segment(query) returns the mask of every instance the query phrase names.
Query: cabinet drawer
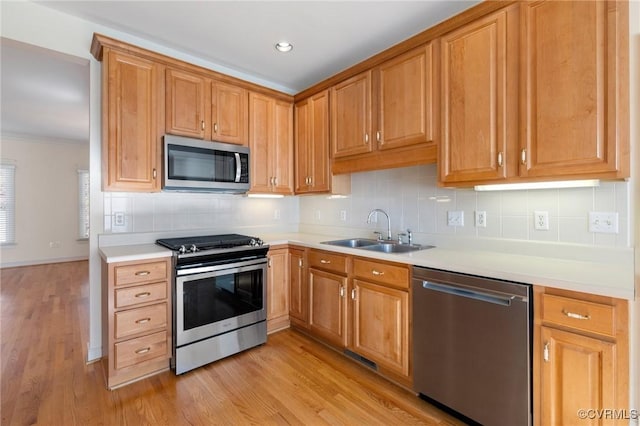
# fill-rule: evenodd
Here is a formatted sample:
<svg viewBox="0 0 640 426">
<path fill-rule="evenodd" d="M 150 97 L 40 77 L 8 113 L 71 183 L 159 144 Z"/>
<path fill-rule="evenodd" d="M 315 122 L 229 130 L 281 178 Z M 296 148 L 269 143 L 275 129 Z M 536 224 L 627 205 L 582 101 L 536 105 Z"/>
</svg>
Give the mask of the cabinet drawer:
<svg viewBox="0 0 640 426">
<path fill-rule="evenodd" d="M 359 258 L 355 258 L 353 262 L 353 272 L 354 276 L 365 280 L 374 281 L 390 285 L 399 288 L 408 289 L 409 285 L 409 267 L 402 265 L 395 265 Z"/>
<path fill-rule="evenodd" d="M 115 338 L 118 339 L 143 333 L 167 326 L 167 303 L 161 303 L 140 308 L 132 309 L 115 313 L 115 322 L 114 326 Z"/>
<path fill-rule="evenodd" d="M 115 269 L 115 286 L 130 284 L 166 280 L 168 276 L 167 265 L 167 261 L 160 261 L 156 262 L 142 263 L 128 265 L 118 266 Z"/>
<path fill-rule="evenodd" d="M 615 337 L 615 307 L 608 305 L 548 294 L 543 294 L 543 307 L 542 318 L 544 322 L 551 323 L 572 328 L 578 330 L 596 333 Z"/>
<path fill-rule="evenodd" d="M 167 341 L 167 332 L 163 331 L 157 333 L 115 344 L 115 368 L 119 369 L 127 367 L 147 361 L 156 358 L 167 356 L 168 352 Z"/>
<path fill-rule="evenodd" d="M 115 308 L 121 308 L 138 304 L 162 300 L 167 299 L 167 288 L 168 284 L 165 281 L 160 283 L 150 284 L 125 288 L 115 290 Z"/>
<path fill-rule="evenodd" d="M 343 274 L 347 274 L 348 270 L 347 261 L 347 256 L 323 251 L 311 250 L 308 257 L 309 266 L 316 268 L 334 272 Z"/>
</svg>

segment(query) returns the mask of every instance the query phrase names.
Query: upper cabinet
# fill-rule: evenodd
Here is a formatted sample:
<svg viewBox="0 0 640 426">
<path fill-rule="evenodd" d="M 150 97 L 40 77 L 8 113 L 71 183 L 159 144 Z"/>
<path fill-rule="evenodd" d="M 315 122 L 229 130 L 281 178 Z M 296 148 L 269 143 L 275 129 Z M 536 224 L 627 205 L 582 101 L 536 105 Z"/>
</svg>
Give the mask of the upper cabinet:
<svg viewBox="0 0 640 426">
<path fill-rule="evenodd" d="M 295 190 L 297 194 L 304 193 L 327 192 L 331 190 L 331 183 L 329 141 L 329 92 L 326 90 L 295 104 Z"/>
<path fill-rule="evenodd" d="M 251 92 L 249 96 L 249 147 L 251 151 L 250 162 L 250 178 L 251 186 L 250 193 L 268 193 L 288 195 L 293 194 L 293 107 L 291 103 L 282 101 L 265 95 Z"/>
<path fill-rule="evenodd" d="M 628 60 L 628 2 L 604 1 L 593 2 L 548 0 L 518 3 L 467 24 L 440 37 L 442 66 L 442 138 L 439 157 L 439 179 L 442 184 L 460 186 L 501 181 L 505 182 L 561 178 L 623 178 L 629 176 Z"/>
<path fill-rule="evenodd" d="M 243 145 L 248 145 L 248 91 L 244 88 L 212 80 L 196 74 L 174 69 L 168 69 L 166 73 L 166 132 L 171 134 Z"/>
<path fill-rule="evenodd" d="M 103 53 L 102 112 L 103 141 L 102 146 L 103 182 L 102 187 L 103 191 L 143 191 L 150 192 L 160 190 L 160 138 L 163 131 L 159 128 L 161 108 L 158 97 L 162 86 L 162 72 L 163 68 L 160 64 L 125 53 L 105 48 Z"/>
<path fill-rule="evenodd" d="M 205 110 L 205 92 L 206 82 L 204 77 L 181 71 L 167 68 L 166 75 L 166 132 L 172 134 L 203 139 L 205 138 L 205 132 L 208 128 L 207 124 Z"/>
<path fill-rule="evenodd" d="M 520 42 L 521 46 L 521 137 L 522 162 L 520 175 L 530 177 L 577 176 L 625 177 L 629 175 L 628 106 L 628 2 L 612 1 L 546 1 L 521 4 Z"/>
<path fill-rule="evenodd" d="M 340 173 L 421 164 L 435 161 L 435 147 L 437 124 L 436 91 L 437 74 L 434 67 L 434 46 L 429 43 L 391 59 L 369 70 L 363 72 L 331 87 L 331 147 L 333 159 L 333 173 Z"/>
<path fill-rule="evenodd" d="M 445 183 L 483 180 L 502 179 L 507 178 L 507 166 L 516 163 L 507 159 L 515 158 L 515 147 L 511 147 L 517 136 L 517 13 L 517 9 L 511 7 L 464 25 L 440 38 L 442 63 L 441 102 L 442 132 L 439 155 L 439 169 L 440 181 Z"/>
</svg>

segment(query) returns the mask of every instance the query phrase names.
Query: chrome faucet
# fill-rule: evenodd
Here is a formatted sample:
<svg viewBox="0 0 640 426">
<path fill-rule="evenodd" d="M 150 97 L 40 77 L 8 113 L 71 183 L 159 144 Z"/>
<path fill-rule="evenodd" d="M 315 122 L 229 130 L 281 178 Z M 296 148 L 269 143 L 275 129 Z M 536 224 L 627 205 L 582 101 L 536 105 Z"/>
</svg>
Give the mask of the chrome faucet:
<svg viewBox="0 0 640 426">
<path fill-rule="evenodd" d="M 374 209 L 368 214 L 367 223 L 371 223 L 371 220 L 374 213 L 382 213 L 386 216 L 387 220 L 388 229 L 387 236 L 387 240 L 391 240 L 392 238 L 390 224 L 390 220 L 389 216 L 384 210 L 378 209 Z M 380 235 L 378 239 L 381 239 Z"/>
</svg>

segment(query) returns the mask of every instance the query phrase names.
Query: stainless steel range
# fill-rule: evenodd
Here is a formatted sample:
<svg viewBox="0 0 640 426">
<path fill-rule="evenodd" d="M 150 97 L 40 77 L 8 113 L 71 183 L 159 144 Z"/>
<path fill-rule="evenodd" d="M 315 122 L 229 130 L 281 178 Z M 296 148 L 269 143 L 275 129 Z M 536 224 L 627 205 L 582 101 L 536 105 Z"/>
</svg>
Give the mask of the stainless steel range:
<svg viewBox="0 0 640 426">
<path fill-rule="evenodd" d="M 224 234 L 178 238 L 160 239 L 155 242 L 174 251 L 173 261 L 174 273 L 172 289 L 173 293 L 173 355 L 171 365 L 177 375 L 266 342 L 266 306 L 267 246 L 258 238 L 235 234 Z"/>
</svg>

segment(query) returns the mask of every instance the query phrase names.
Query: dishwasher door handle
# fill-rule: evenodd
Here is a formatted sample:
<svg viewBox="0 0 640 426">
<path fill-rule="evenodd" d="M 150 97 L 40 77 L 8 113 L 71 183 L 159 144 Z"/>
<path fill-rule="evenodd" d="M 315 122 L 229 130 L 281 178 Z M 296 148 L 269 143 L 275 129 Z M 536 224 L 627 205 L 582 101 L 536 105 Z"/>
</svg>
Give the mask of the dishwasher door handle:
<svg viewBox="0 0 640 426">
<path fill-rule="evenodd" d="M 519 296 L 506 297 L 502 297 L 491 294 L 461 288 L 427 281 L 423 281 L 422 284 L 423 288 L 439 292 L 472 299 L 495 304 L 505 306 L 511 306 L 511 300 Z"/>
</svg>

